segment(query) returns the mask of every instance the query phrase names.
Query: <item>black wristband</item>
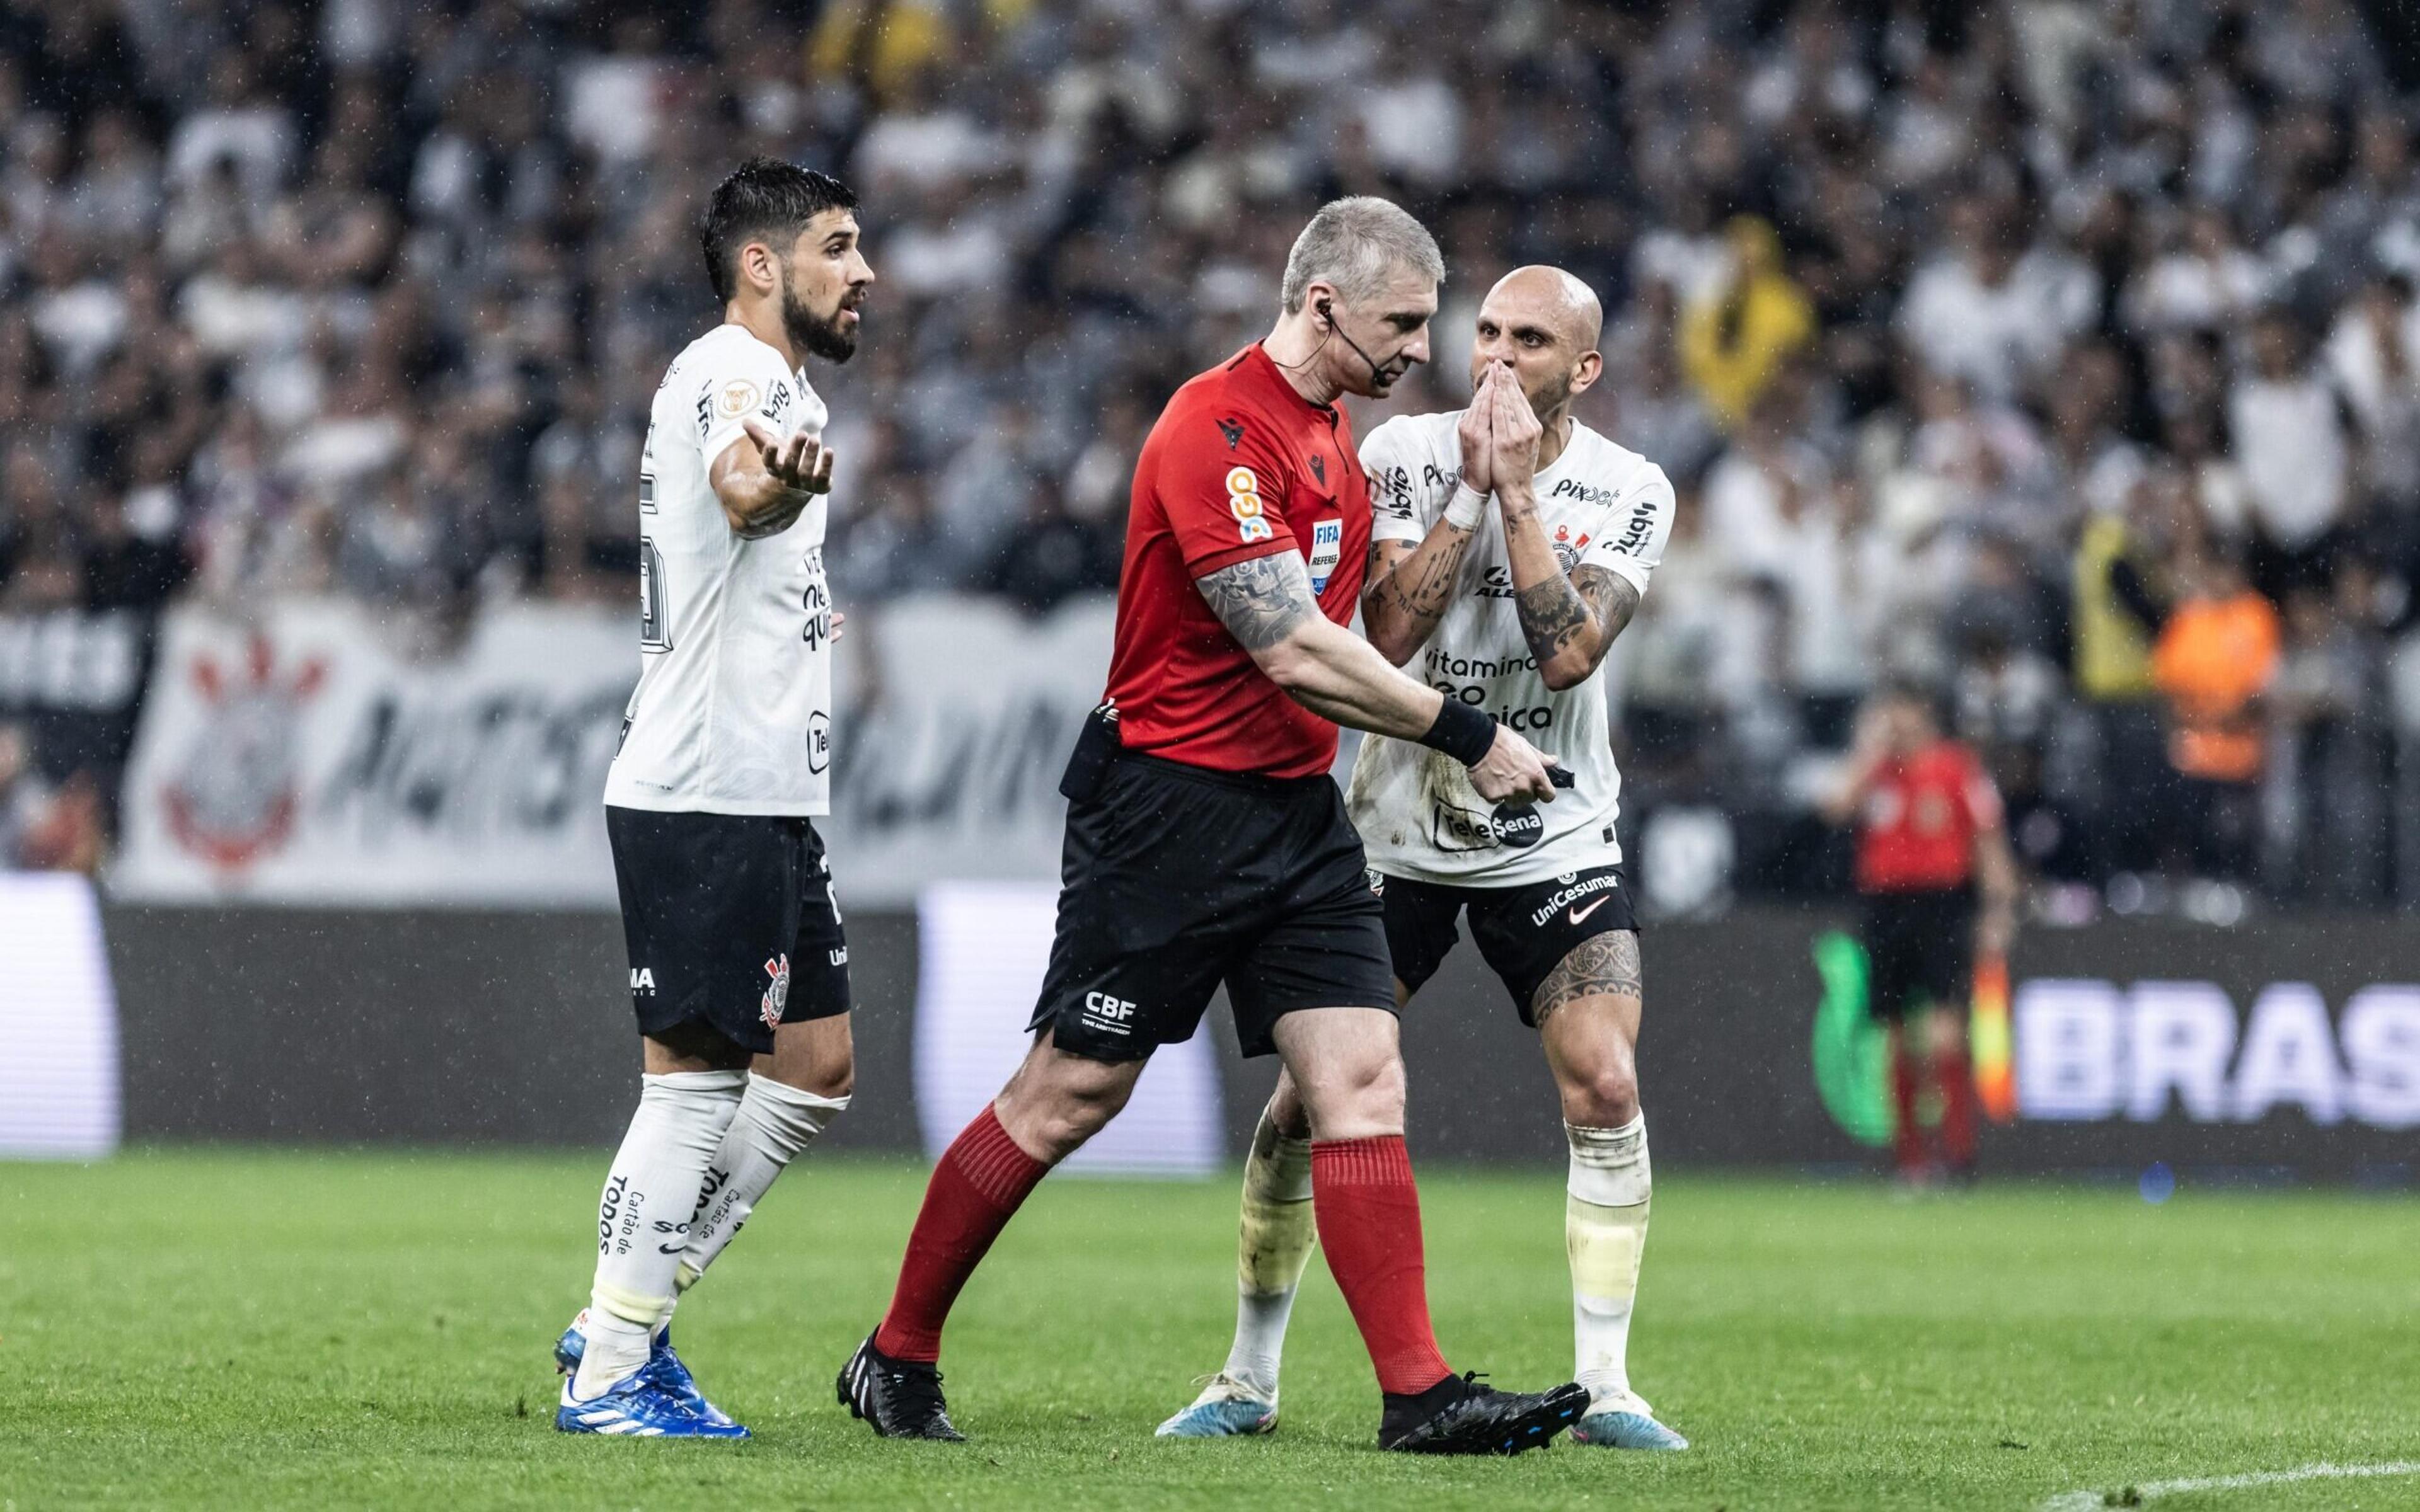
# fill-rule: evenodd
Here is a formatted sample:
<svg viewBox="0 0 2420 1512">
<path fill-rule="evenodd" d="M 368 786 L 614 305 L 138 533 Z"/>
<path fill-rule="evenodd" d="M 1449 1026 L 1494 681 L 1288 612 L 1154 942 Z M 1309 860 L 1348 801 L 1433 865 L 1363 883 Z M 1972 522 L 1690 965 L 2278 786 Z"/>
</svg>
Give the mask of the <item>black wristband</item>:
<svg viewBox="0 0 2420 1512">
<path fill-rule="evenodd" d="M 1419 743 L 1446 753 L 1466 766 L 1474 765 L 1486 757 L 1496 739 L 1496 722 L 1481 709 L 1445 697 L 1437 717 Z"/>
</svg>

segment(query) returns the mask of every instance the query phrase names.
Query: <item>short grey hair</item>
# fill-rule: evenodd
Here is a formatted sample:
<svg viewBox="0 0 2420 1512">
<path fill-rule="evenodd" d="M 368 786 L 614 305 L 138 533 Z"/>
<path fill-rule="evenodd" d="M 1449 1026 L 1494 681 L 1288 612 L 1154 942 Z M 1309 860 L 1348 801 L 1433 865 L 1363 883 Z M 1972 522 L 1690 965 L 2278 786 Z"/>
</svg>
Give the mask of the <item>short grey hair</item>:
<svg viewBox="0 0 2420 1512">
<path fill-rule="evenodd" d="M 1388 200 L 1373 196 L 1353 196 L 1330 201 L 1318 210 L 1295 241 L 1284 270 L 1280 292 L 1282 312 L 1293 315 L 1301 311 L 1310 284 L 1323 281 L 1333 285 L 1350 303 L 1373 298 L 1398 270 L 1410 270 L 1435 285 L 1444 282 L 1445 265 L 1435 239 L 1416 218 Z"/>
</svg>

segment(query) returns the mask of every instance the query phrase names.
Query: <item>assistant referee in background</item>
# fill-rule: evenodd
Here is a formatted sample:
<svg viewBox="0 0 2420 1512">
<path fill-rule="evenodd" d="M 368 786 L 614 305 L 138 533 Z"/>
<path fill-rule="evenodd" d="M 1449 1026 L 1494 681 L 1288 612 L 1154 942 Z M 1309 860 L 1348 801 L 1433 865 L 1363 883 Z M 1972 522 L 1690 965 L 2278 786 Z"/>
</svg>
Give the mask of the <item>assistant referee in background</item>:
<svg viewBox="0 0 2420 1512">
<path fill-rule="evenodd" d="M 1823 808 L 1834 824 L 1856 824 L 1855 887 L 1862 903 L 1859 933 L 1868 962 L 1869 1010 L 1888 1027 L 1897 1165 L 1900 1180 L 1916 1187 L 1935 1184 L 1944 1177 L 1971 1178 L 1975 1164 L 1977 1097 L 1966 1020 L 1977 956 L 2004 955 L 2013 936 L 2018 879 L 1997 791 L 1972 749 L 1943 735 L 1929 695 L 1911 685 L 1893 685 L 1880 691 L 1862 712 L 1847 770 Z M 1940 1099 L 1939 1154 L 1929 1151 L 1919 1114 L 1919 1091 L 1929 1084 Z"/>
</svg>

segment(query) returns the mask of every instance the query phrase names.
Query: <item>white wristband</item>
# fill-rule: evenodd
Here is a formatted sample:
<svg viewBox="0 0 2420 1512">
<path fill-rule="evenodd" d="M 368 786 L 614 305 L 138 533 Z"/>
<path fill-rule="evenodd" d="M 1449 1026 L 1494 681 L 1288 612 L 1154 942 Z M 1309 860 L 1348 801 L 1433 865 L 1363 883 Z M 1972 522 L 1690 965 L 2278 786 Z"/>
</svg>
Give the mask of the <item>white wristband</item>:
<svg viewBox="0 0 2420 1512">
<path fill-rule="evenodd" d="M 1463 532 L 1475 532 L 1482 517 L 1488 497 L 1474 490 L 1466 484 L 1458 481 L 1455 492 L 1445 510 L 1443 517 L 1446 523 Z"/>
</svg>

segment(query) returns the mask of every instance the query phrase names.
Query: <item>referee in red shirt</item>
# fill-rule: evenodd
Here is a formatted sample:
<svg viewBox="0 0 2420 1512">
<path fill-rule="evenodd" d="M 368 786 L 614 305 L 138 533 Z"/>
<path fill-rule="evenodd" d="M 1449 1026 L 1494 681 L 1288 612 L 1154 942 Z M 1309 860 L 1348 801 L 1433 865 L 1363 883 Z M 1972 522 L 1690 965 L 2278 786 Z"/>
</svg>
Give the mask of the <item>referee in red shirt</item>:
<svg viewBox="0 0 2420 1512">
<path fill-rule="evenodd" d="M 1889 1027 L 1898 1170 L 1909 1184 L 1931 1184 L 1944 1172 L 1969 1178 L 1974 1166 L 1977 1098 L 1965 1031 L 1976 954 L 2003 955 L 2012 937 L 2018 880 L 1996 789 L 1971 748 L 1942 736 L 1928 695 L 1910 686 L 1885 687 L 1862 712 L 1848 771 L 1825 808 L 1835 823 L 1857 822 L 1855 887 L 1863 902 L 1861 937 L 1869 964 L 1870 1011 Z M 1917 1115 L 1918 1087 L 1929 1079 L 1942 1100 L 1941 1158 L 1930 1158 Z"/>
<path fill-rule="evenodd" d="M 964 1282 L 1036 1182 L 1121 1110 L 1155 1048 L 1191 1038 L 1217 987 L 1226 986 L 1246 1055 L 1280 1055 L 1302 1096 L 1313 1128 L 1312 1204 L 1331 1269 L 1370 1351 L 1382 1391 L 1381 1447 L 1434 1453 L 1511 1453 L 1544 1443 L 1585 1411 L 1589 1393 L 1574 1383 L 1539 1395 L 1497 1393 L 1453 1374 L 1436 1347 L 1428 1316 L 1418 1198 L 1403 1139 L 1404 1080 L 1382 906 L 1333 779 L 1339 722 L 1428 745 L 1492 800 L 1549 802 L 1555 775 L 1521 736 L 1401 672 L 1347 627 L 1361 590 L 1372 526 L 1370 492 L 1340 396 L 1381 396 L 1428 352 L 1443 263 L 1426 229 L 1390 202 L 1360 196 L 1324 206 L 1293 245 L 1272 332 L 1179 389 L 1144 444 L 1133 481 L 1108 697 L 1081 736 L 1063 787 L 1069 800 L 1057 932 L 1026 1061 L 938 1163 L 887 1315 L 841 1373 L 840 1397 L 882 1435 L 954 1440 L 936 1370 L 943 1322 Z"/>
</svg>

